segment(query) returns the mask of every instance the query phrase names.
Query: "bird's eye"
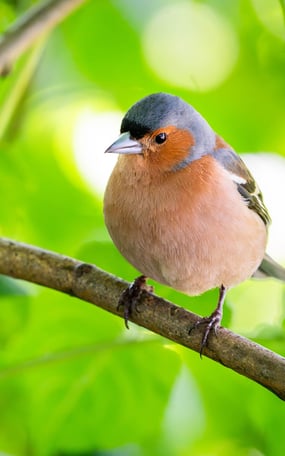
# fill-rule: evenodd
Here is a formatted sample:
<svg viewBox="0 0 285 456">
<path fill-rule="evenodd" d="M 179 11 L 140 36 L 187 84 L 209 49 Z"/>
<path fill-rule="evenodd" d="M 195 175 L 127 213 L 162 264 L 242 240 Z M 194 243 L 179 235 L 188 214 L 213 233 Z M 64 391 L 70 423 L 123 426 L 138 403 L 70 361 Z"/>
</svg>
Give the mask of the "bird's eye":
<svg viewBox="0 0 285 456">
<path fill-rule="evenodd" d="M 167 138 L 167 137 L 166 133 L 162 133 L 164 132 L 160 133 L 157 136 L 156 134 L 155 140 L 157 144 L 162 144 Z"/>
</svg>

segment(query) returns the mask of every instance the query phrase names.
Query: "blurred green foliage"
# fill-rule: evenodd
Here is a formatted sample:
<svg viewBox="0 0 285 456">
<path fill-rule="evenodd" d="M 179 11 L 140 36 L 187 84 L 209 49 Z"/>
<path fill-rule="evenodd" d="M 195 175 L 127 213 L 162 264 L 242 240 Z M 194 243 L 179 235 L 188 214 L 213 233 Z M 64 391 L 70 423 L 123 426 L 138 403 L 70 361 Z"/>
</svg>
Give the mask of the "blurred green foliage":
<svg viewBox="0 0 285 456">
<path fill-rule="evenodd" d="M 91 188 L 78 168 L 74 156 L 74 129 L 83 106 L 93 106 L 97 114 L 111 109 L 123 112 L 135 101 L 151 92 L 166 91 L 178 94 L 193 104 L 238 151 L 272 150 L 285 156 L 284 110 L 285 102 L 285 26 L 283 36 L 276 36 L 260 19 L 254 6 L 258 1 L 243 0 L 228 2 L 218 0 L 200 1 L 226 20 L 236 35 L 239 48 L 237 60 L 231 72 L 216 86 L 209 90 L 188 90 L 161 79 L 148 64 L 142 44 L 144 30 L 151 17 L 165 7 L 180 2 L 156 0 L 92 0 L 68 18 L 43 42 L 20 59 L 9 76 L 0 82 L 0 189 L 1 195 L 0 234 L 92 262 L 130 281 L 138 274 L 116 251 L 105 229 L 102 214 L 102 197 Z M 53 291 L 1 277 L 0 286 L 0 455 L 34 456 L 57 455 L 124 455 L 131 456 L 154 455 L 273 456 L 284 455 L 285 447 L 284 421 L 285 407 L 280 400 L 254 383 L 212 362 L 133 325 L 126 331 L 121 320 L 88 304 Z M 267 282 L 259 293 L 259 284 L 245 284 L 230 293 L 225 312 L 224 324 L 242 331 L 281 354 L 285 354 L 284 324 L 284 286 Z M 156 292 L 205 316 L 214 308 L 216 290 L 194 299 L 189 298 L 156 284 Z M 0 26 L 2 31 L 34 1 L 1 1 L 0 6 Z M 262 295 L 266 297 L 266 307 L 261 320 L 254 320 Z M 95 150 L 90 160 L 101 166 L 103 150 Z M 272 5 L 282 19 L 282 8 L 277 0 Z M 94 135 L 101 135 L 98 126 L 94 120 Z M 107 133 L 106 146 L 116 138 Z M 284 211 L 284 195 L 280 195 L 280 208 Z M 277 317 L 272 320 L 272 306 Z M 199 49 L 199 41 L 192 44 Z"/>
</svg>

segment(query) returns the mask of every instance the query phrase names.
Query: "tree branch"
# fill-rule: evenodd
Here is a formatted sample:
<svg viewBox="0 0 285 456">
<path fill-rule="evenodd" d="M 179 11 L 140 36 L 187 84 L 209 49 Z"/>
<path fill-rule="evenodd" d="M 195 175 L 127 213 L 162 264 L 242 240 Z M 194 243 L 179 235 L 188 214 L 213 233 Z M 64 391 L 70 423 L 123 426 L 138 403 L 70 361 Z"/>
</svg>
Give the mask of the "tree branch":
<svg viewBox="0 0 285 456">
<path fill-rule="evenodd" d="M 0 39 L 0 75 L 6 75 L 9 70 L 16 59 L 28 49 L 32 45 L 36 43 L 34 41 L 46 34 L 76 8 L 87 0 L 48 0 L 48 1 L 35 5 L 26 12 L 26 13 L 13 23 Z"/>
<path fill-rule="evenodd" d="M 0 273 L 6 275 L 38 284 L 72 295 L 122 317 L 122 311 L 117 309 L 118 300 L 121 294 L 128 284 L 117 278 L 92 265 L 64 256 L 25 244 L 6 239 L 0 239 Z M 204 355 L 241 374 L 255 381 L 271 391 L 285 401 L 285 358 L 284 358 L 257 344 L 233 333 L 227 329 L 221 328 L 217 332 L 217 337 L 211 335 L 208 346 L 205 348 Z M 198 316 L 150 293 L 144 292 L 140 301 L 140 313 L 135 312 L 131 319 L 135 323 L 193 350 L 199 352 L 203 332 L 203 328 L 198 328 L 189 335 L 189 328 L 198 320 Z"/>
</svg>

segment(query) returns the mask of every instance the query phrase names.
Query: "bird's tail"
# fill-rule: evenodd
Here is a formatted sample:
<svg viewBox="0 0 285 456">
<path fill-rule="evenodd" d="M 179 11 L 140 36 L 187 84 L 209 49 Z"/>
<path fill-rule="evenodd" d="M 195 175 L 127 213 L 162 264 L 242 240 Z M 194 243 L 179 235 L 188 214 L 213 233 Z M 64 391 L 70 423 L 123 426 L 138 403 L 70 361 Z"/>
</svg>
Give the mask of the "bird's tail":
<svg viewBox="0 0 285 456">
<path fill-rule="evenodd" d="M 275 278 L 285 282 L 285 268 L 283 267 L 274 260 L 267 254 L 266 253 L 262 261 L 262 262 L 257 270 L 253 275 L 253 277 L 258 278 L 274 277 Z"/>
</svg>

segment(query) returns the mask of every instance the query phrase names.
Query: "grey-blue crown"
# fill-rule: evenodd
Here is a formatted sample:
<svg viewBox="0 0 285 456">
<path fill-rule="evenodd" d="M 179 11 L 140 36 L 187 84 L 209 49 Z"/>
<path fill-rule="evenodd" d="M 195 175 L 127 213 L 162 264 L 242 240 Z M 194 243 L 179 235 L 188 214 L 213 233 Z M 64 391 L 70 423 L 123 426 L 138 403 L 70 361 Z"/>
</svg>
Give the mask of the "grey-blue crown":
<svg viewBox="0 0 285 456">
<path fill-rule="evenodd" d="M 123 119 L 121 127 L 121 133 L 129 131 L 132 137 L 138 139 L 142 137 L 147 133 L 151 132 L 157 129 L 171 125 L 181 129 L 188 129 L 193 136 L 195 141 L 195 155 L 201 155 L 214 148 L 215 142 L 215 134 L 212 129 L 203 117 L 190 105 L 177 96 L 164 93 L 156 93 L 148 96 L 135 103 L 128 111 Z M 202 147 L 205 152 L 202 154 Z"/>
</svg>

